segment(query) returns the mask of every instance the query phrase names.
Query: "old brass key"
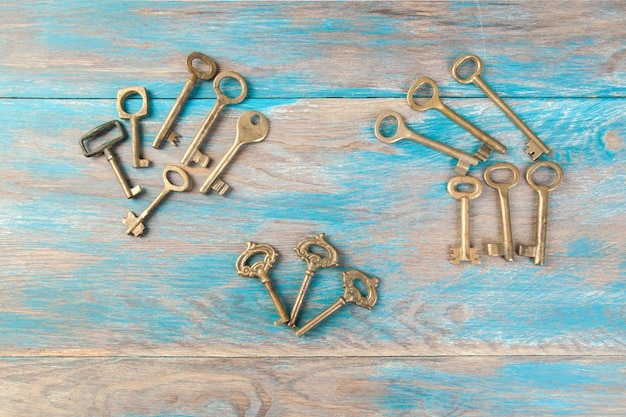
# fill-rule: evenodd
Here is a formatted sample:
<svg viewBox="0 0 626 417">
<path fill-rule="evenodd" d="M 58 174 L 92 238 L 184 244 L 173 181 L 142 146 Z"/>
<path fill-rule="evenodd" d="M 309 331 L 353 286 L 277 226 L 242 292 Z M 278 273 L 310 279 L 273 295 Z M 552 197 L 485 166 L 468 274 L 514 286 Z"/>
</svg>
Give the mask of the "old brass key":
<svg viewBox="0 0 626 417">
<path fill-rule="evenodd" d="M 518 255 L 534 258 L 535 265 L 544 265 L 545 259 L 548 211 L 548 196 L 549 192 L 554 190 L 563 182 L 563 172 L 559 165 L 553 162 L 547 161 L 541 161 L 533 164 L 526 173 L 526 180 L 530 187 L 536 191 L 538 196 L 538 203 L 536 231 L 536 242 L 535 246 L 528 246 L 518 245 Z M 533 179 L 533 174 L 539 167 L 546 167 L 552 169 L 556 175 L 555 181 L 550 185 L 537 185 Z"/>
<path fill-rule="evenodd" d="M 130 120 L 131 126 L 132 163 L 134 168 L 142 168 L 147 167 L 151 164 L 149 160 L 141 158 L 140 130 L 139 119 L 146 117 L 148 114 L 148 98 L 146 89 L 143 87 L 137 86 L 139 87 L 129 87 L 118 91 L 117 100 L 117 107 L 120 118 Z M 125 99 L 134 94 L 138 94 L 142 99 L 142 106 L 139 111 L 133 114 L 127 113 L 123 106 Z"/>
<path fill-rule="evenodd" d="M 514 254 L 515 250 L 513 244 L 509 198 L 509 189 L 515 186 L 519 180 L 519 170 L 513 165 L 509 163 L 496 163 L 487 168 L 484 174 L 485 183 L 492 188 L 496 189 L 498 193 L 502 227 L 502 238 L 501 242 L 495 243 L 488 243 L 486 246 L 488 256 L 503 256 L 506 261 L 514 261 Z M 498 182 L 494 181 L 491 175 L 492 171 L 507 170 L 512 173 L 512 177 L 510 181 Z"/>
<path fill-rule="evenodd" d="M 511 109 L 482 79 L 480 75 L 482 71 L 482 62 L 479 57 L 473 54 L 466 54 L 457 60 L 451 68 L 451 72 L 454 79 L 461 84 L 467 84 L 472 83 L 482 90 L 486 94 L 489 99 L 497 105 L 522 132 L 530 141 L 527 145 L 526 153 L 535 161 L 540 155 L 549 153 L 549 149 Z M 468 76 L 464 78 L 459 74 L 459 68 L 464 62 L 472 61 L 476 66 L 475 70 Z"/>
<path fill-rule="evenodd" d="M 357 270 L 349 270 L 342 274 L 344 293 L 337 301 L 316 316 L 302 327 L 296 331 L 296 335 L 300 337 L 309 331 L 318 324 L 345 305 L 350 302 L 369 310 L 376 304 L 378 296 L 376 288 L 379 282 L 378 277 L 371 278 Z M 354 284 L 355 279 L 361 281 L 364 285 L 368 292 L 367 296 L 363 296 L 358 288 Z"/>
<path fill-rule="evenodd" d="M 271 245 L 251 242 L 247 242 L 247 247 L 244 251 L 238 258 L 236 262 L 236 269 L 238 274 L 245 277 L 255 277 L 260 279 L 260 281 L 265 287 L 269 295 L 280 318 L 280 323 L 288 323 L 290 319 L 281 300 L 273 286 L 269 275 L 269 271 L 275 262 L 277 255 L 275 250 Z M 258 254 L 264 255 L 263 260 L 258 261 L 250 265 L 247 264 L 248 260 L 253 256 Z"/>
<path fill-rule="evenodd" d="M 460 262 L 470 262 L 475 265 L 480 263 L 479 256 L 479 250 L 471 246 L 470 241 L 470 200 L 478 197 L 482 191 L 482 184 L 479 179 L 471 176 L 456 176 L 449 181 L 447 187 L 448 193 L 454 198 L 460 201 L 461 207 L 461 225 L 460 230 L 461 238 L 461 242 L 460 246 L 451 248 L 451 257 L 450 262 L 454 264 L 460 264 Z M 470 185 L 474 188 L 470 191 L 460 191 L 457 187 L 462 184 Z"/>
<path fill-rule="evenodd" d="M 186 65 L 190 75 L 178 97 L 172 107 L 164 122 L 154 140 L 152 146 L 157 149 L 160 147 L 163 140 L 166 140 L 176 147 L 179 141 L 180 135 L 171 129 L 172 128 L 182 108 L 188 99 L 195 86 L 199 80 L 210 80 L 214 77 L 217 70 L 217 66 L 213 60 L 207 56 L 199 52 L 192 52 L 187 58 Z M 204 71 L 197 68 L 193 64 L 195 60 L 201 60 L 208 66 L 208 70 Z"/>
</svg>

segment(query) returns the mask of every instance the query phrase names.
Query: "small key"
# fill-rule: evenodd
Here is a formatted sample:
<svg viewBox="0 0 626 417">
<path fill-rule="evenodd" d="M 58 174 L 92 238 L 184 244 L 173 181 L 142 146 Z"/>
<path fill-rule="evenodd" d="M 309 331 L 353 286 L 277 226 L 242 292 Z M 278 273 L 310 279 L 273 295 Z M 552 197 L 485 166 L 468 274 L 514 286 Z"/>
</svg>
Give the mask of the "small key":
<svg viewBox="0 0 626 417">
<path fill-rule="evenodd" d="M 541 161 L 533 164 L 526 173 L 526 180 L 530 187 L 534 189 L 538 195 L 538 204 L 536 234 L 536 246 L 528 246 L 518 245 L 518 254 L 522 256 L 533 257 L 535 265 L 544 265 L 545 259 L 548 210 L 548 196 L 549 192 L 554 190 L 563 182 L 563 172 L 559 165 L 553 162 L 547 161 Z M 556 179 L 552 185 L 539 185 L 535 183 L 532 177 L 533 173 L 540 167 L 547 167 L 552 169 L 556 174 Z"/>
<path fill-rule="evenodd" d="M 211 189 L 222 195 L 231 187 L 223 181 L 218 178 L 242 146 L 251 143 L 263 141 L 266 137 L 269 131 L 269 123 L 267 118 L 262 114 L 256 111 L 246 111 L 238 118 L 236 138 L 233 144 L 199 189 L 202 194 L 208 193 Z"/>
<path fill-rule="evenodd" d="M 247 242 L 247 247 L 244 251 L 238 258 L 236 262 L 236 269 L 238 274 L 245 277 L 255 277 L 260 279 L 260 281 L 265 287 L 271 299 L 280 318 L 280 323 L 289 323 L 289 317 L 280 298 L 273 286 L 269 275 L 269 271 L 276 260 L 277 254 L 274 248 L 270 245 L 251 242 Z M 256 262 L 248 266 L 247 262 L 251 257 L 258 254 L 264 255 L 264 259 Z"/>
<path fill-rule="evenodd" d="M 143 234 L 145 227 L 143 222 L 150 214 L 154 208 L 160 204 L 171 191 L 179 192 L 186 191 L 190 185 L 189 174 L 180 167 L 173 165 L 167 165 L 163 172 L 164 187 L 157 197 L 154 200 L 138 217 L 131 211 L 129 211 L 126 218 L 122 219 L 122 222 L 127 226 L 126 233 L 128 235 L 132 234 L 137 237 Z M 184 182 L 180 185 L 176 185 L 169 180 L 168 175 L 171 172 L 177 172 L 182 178 Z"/>
<path fill-rule="evenodd" d="M 187 56 L 186 66 L 190 74 L 188 79 L 170 111 L 154 140 L 152 146 L 157 149 L 160 147 L 163 140 L 166 140 L 174 146 L 178 146 L 180 135 L 173 130 L 171 130 L 182 108 L 188 99 L 198 80 L 210 80 L 214 77 L 217 70 L 217 66 L 213 60 L 207 56 L 199 52 L 193 52 Z M 194 67 L 193 62 L 197 59 L 202 61 L 209 67 L 208 71 L 201 70 Z"/>
<path fill-rule="evenodd" d="M 488 256 L 503 256 L 506 261 L 513 261 L 515 250 L 513 244 L 509 198 L 509 189 L 515 186 L 519 180 L 519 170 L 513 165 L 509 163 L 496 163 L 487 168 L 484 174 L 485 183 L 489 186 L 497 190 L 499 198 L 499 202 L 502 227 L 502 241 L 498 243 L 489 243 L 486 247 Z M 507 170 L 511 172 L 513 176 L 509 182 L 496 182 L 491 177 L 491 173 L 497 170 Z"/>
<path fill-rule="evenodd" d="M 126 132 L 121 123 L 116 120 L 112 120 L 95 128 L 80 138 L 79 142 L 82 152 L 87 158 L 101 153 L 105 155 L 113 170 L 127 198 L 131 198 L 142 192 L 142 188 L 138 185 L 131 188 L 126 177 L 123 172 L 115 155 L 112 150 L 112 147 L 127 137 Z M 92 150 L 88 150 L 86 143 L 91 140 L 95 139 L 109 132 L 115 128 L 119 129 L 119 135 L 112 139 Z"/>
<path fill-rule="evenodd" d="M 429 147 L 434 150 L 438 151 L 458 160 L 455 172 L 459 175 L 465 175 L 469 169 L 470 165 L 477 165 L 480 159 L 449 146 L 416 133 L 408 128 L 401 114 L 391 110 L 387 110 L 380 113 L 375 125 L 375 135 L 383 143 L 391 144 L 403 139 L 407 139 Z M 397 126 L 395 133 L 391 136 L 386 136 L 382 133 L 381 128 L 385 119 L 395 119 Z"/>
<path fill-rule="evenodd" d="M 482 184 L 479 179 L 471 176 L 455 176 L 448 182 L 447 189 L 449 194 L 454 198 L 460 201 L 461 205 L 461 226 L 460 230 L 461 236 L 461 246 L 451 248 L 451 257 L 450 262 L 457 265 L 464 261 L 469 262 L 475 265 L 480 263 L 479 258 L 479 250 L 470 246 L 470 201 L 480 195 L 482 191 Z M 461 184 L 472 185 L 473 189 L 470 191 L 461 191 L 456 187 Z"/>
<path fill-rule="evenodd" d="M 210 159 L 206 154 L 202 153 L 199 149 L 208 136 L 214 125 L 218 117 L 226 105 L 230 105 L 237 104 L 243 101 L 247 94 L 247 85 L 242 76 L 237 73 L 230 71 L 226 71 L 217 75 L 214 80 L 214 88 L 216 95 L 216 101 L 214 106 L 205 119 L 182 158 L 181 163 L 188 166 L 192 161 L 203 167 L 207 167 L 209 163 Z M 226 78 L 231 78 L 238 81 L 241 87 L 241 93 L 236 97 L 232 98 L 223 93 L 220 88 L 220 83 Z"/>
<path fill-rule="evenodd" d="M 148 98 L 146 88 L 139 86 L 135 87 L 129 87 L 118 91 L 117 100 L 117 107 L 120 118 L 129 120 L 131 124 L 132 164 L 134 168 L 140 168 L 147 167 L 151 164 L 149 160 L 141 158 L 140 143 L 140 138 L 139 119 L 146 117 L 148 114 Z M 124 110 L 123 104 L 127 97 L 132 96 L 130 95 L 137 94 L 141 96 L 142 100 L 142 106 L 140 110 L 134 114 L 130 114 Z"/>
<path fill-rule="evenodd" d="M 333 266 L 338 266 L 338 254 L 336 250 L 325 238 L 325 234 L 322 233 L 312 238 L 304 239 L 295 246 L 295 251 L 306 264 L 305 275 L 300 289 L 291 311 L 289 325 L 295 327 L 298 315 L 304 299 L 304 297 L 311 281 L 317 269 L 321 267 L 325 268 Z M 323 257 L 308 250 L 312 246 L 318 246 L 326 251 L 328 257 Z"/>
<path fill-rule="evenodd" d="M 483 144 L 476 153 L 476 157 L 483 161 L 487 160 L 490 155 L 494 150 L 500 153 L 505 153 L 507 149 L 504 145 L 465 119 L 446 105 L 441 102 L 439 95 L 439 88 L 435 81 L 428 77 L 421 77 L 415 82 L 409 90 L 407 96 L 407 101 L 410 107 L 415 110 L 420 111 L 431 109 L 436 109 L 480 140 Z M 415 92 L 424 84 L 430 85 L 433 90 L 433 96 L 424 104 L 420 104 L 415 101 L 414 96 Z"/>
<path fill-rule="evenodd" d="M 547 154 L 550 150 L 528 127 L 511 109 L 507 104 L 502 101 L 492 89 L 484 82 L 480 76 L 482 69 L 482 62 L 478 56 L 471 54 L 466 54 L 457 60 L 451 69 L 452 76 L 458 83 L 465 84 L 473 83 L 485 93 L 489 99 L 495 103 L 523 133 L 530 141 L 527 145 L 526 153 L 530 155 L 534 161 L 542 154 Z M 464 79 L 458 72 L 460 66 L 467 61 L 473 61 L 476 66 L 474 72 Z"/>
<path fill-rule="evenodd" d="M 351 302 L 370 311 L 377 301 L 377 286 L 380 280 L 376 277 L 372 278 L 357 270 L 349 270 L 342 274 L 344 293 L 338 300 L 307 323 L 302 327 L 296 331 L 296 335 L 300 337 L 306 333 L 333 313 L 343 307 L 346 303 Z M 367 296 L 363 296 L 358 288 L 354 284 L 354 280 L 360 280 L 364 285 L 368 292 Z"/>
</svg>

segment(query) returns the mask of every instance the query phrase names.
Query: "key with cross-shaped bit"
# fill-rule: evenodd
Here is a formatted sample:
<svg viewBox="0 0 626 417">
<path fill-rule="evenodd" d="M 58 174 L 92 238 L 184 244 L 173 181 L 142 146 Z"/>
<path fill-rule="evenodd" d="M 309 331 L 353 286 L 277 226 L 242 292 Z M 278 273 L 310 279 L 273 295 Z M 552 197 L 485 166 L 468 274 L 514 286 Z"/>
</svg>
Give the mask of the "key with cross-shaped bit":
<svg viewBox="0 0 626 417">
<path fill-rule="evenodd" d="M 195 86 L 199 80 L 209 81 L 214 77 L 217 70 L 217 66 L 213 60 L 207 56 L 199 52 L 193 52 L 187 56 L 186 66 L 190 74 L 189 77 L 156 136 L 153 142 L 152 146 L 157 149 L 160 147 L 163 140 L 166 140 L 174 146 L 178 146 L 180 135 L 173 130 L 172 128 L 182 108 L 188 99 Z M 204 70 L 194 67 L 194 63 L 197 59 L 208 65 L 208 70 Z"/>
<path fill-rule="evenodd" d="M 519 170 L 513 165 L 509 163 L 497 163 L 490 166 L 485 170 L 484 177 L 485 183 L 492 188 L 496 189 L 498 193 L 502 227 L 502 238 L 501 242 L 495 243 L 488 243 L 486 246 L 488 256 L 503 256 L 506 261 L 513 261 L 515 250 L 513 244 L 509 198 L 509 189 L 515 186 L 519 180 Z M 512 175 L 512 179 L 501 182 L 496 181 L 491 177 L 492 171 L 503 170 L 510 171 Z"/>
<path fill-rule="evenodd" d="M 454 264 L 460 264 L 460 262 L 470 262 L 473 264 L 479 264 L 479 250 L 471 246 L 470 241 L 470 200 L 478 197 L 482 191 L 482 184 L 478 178 L 470 176 L 455 176 L 448 182 L 447 189 L 448 193 L 454 198 L 460 201 L 461 207 L 461 225 L 460 229 L 461 239 L 461 243 L 459 247 L 454 247 L 450 249 L 451 253 L 451 257 L 450 262 Z M 474 187 L 471 191 L 460 190 L 457 188 L 460 185 L 469 185 Z"/>
<path fill-rule="evenodd" d="M 538 207 L 536 221 L 536 242 L 535 246 L 518 245 L 518 255 L 534 258 L 535 265 L 544 265 L 545 259 L 548 211 L 548 196 L 549 192 L 554 190 L 563 182 L 563 172 L 559 165 L 550 161 L 540 161 L 533 164 L 526 173 L 526 180 L 530 187 L 534 189 L 538 195 Z M 536 183 L 533 179 L 534 172 L 541 167 L 547 167 L 555 172 L 556 178 L 551 185 L 541 185 Z"/>
<path fill-rule="evenodd" d="M 424 145 L 458 160 L 455 172 L 459 175 L 465 175 L 469 169 L 470 165 L 477 165 L 480 159 L 442 143 L 420 135 L 410 129 L 406 124 L 402 116 L 396 112 L 391 110 L 387 110 L 380 113 L 375 124 L 375 135 L 383 143 L 391 144 L 403 139 L 407 139 Z M 393 135 L 387 136 L 383 133 L 382 126 L 385 121 L 391 119 L 395 120 L 397 127 Z"/>
<path fill-rule="evenodd" d="M 142 188 L 138 185 L 131 188 L 125 175 L 115 155 L 112 150 L 112 147 L 127 137 L 124 129 L 120 122 L 116 120 L 112 120 L 95 128 L 80 138 L 79 142 L 82 152 L 87 158 L 101 153 L 105 155 L 113 170 L 127 198 L 131 198 L 142 192 Z M 95 148 L 96 149 L 87 149 L 87 142 L 103 136 L 115 128 L 117 128 L 119 135 Z"/>
<path fill-rule="evenodd" d="M 213 190 L 222 196 L 231 187 L 220 178 L 225 169 L 243 145 L 264 141 L 269 131 L 269 121 L 264 115 L 256 111 L 246 111 L 238 118 L 237 125 L 237 129 L 235 141 L 199 189 L 201 193 L 205 194 Z"/>
<path fill-rule="evenodd" d="M 139 119 L 146 117 L 148 114 L 148 97 L 145 87 L 138 86 L 134 87 L 129 87 L 118 91 L 117 100 L 117 107 L 120 118 L 129 120 L 131 124 L 132 163 L 134 168 L 142 168 L 150 166 L 150 160 L 141 158 L 140 141 L 140 132 Z M 142 106 L 138 112 L 131 114 L 124 109 L 124 101 L 133 94 L 138 94 L 142 100 Z"/>
<path fill-rule="evenodd" d="M 494 150 L 500 153 L 505 153 L 507 149 L 504 145 L 465 119 L 445 104 L 440 99 L 438 85 L 434 80 L 428 77 L 421 77 L 410 88 L 407 95 L 407 101 L 410 107 L 415 110 L 420 111 L 431 109 L 436 109 L 470 133 L 483 142 L 475 156 L 479 159 L 483 161 L 487 160 L 490 155 Z M 426 103 L 421 104 L 416 101 L 414 96 L 416 92 L 422 85 L 429 85 L 432 89 L 433 93 L 430 99 Z"/>
<path fill-rule="evenodd" d="M 320 267 L 324 268 L 334 266 L 338 266 L 338 254 L 336 250 L 326 239 L 324 232 L 312 238 L 308 238 L 303 240 L 296 245 L 295 251 L 306 264 L 305 275 L 300 289 L 291 311 L 289 325 L 295 327 L 298 315 L 304 299 L 305 294 L 316 271 Z M 320 247 L 326 252 L 327 256 L 323 257 L 309 250 L 313 246 Z"/>
<path fill-rule="evenodd" d="M 180 192 L 185 191 L 189 188 L 190 184 L 189 174 L 179 166 L 171 165 L 167 165 L 164 170 L 163 173 L 164 188 L 162 190 L 148 207 L 138 217 L 131 211 L 128 212 L 126 218 L 122 219 L 122 223 L 127 226 L 126 233 L 128 235 L 132 234 L 137 237 L 143 234 L 145 227 L 143 223 L 146 218 L 150 215 L 154 208 L 162 202 L 171 191 Z M 176 185 L 169 179 L 168 174 L 171 172 L 177 172 L 182 178 L 184 182 L 180 185 Z"/>
<path fill-rule="evenodd" d="M 210 160 L 209 156 L 200 151 L 200 147 L 207 138 L 215 123 L 218 117 L 227 105 L 237 104 L 243 101 L 247 94 L 247 85 L 242 76 L 235 72 L 231 71 L 225 71 L 216 76 L 213 83 L 216 96 L 216 101 L 213 107 L 207 116 L 181 159 L 181 163 L 188 166 L 192 161 L 201 166 L 206 168 Z M 236 97 L 231 97 L 222 92 L 220 85 L 222 81 L 227 78 L 235 79 L 240 84 L 241 90 L 240 94 Z"/>
<path fill-rule="evenodd" d="M 236 269 L 238 274 L 242 276 L 251 278 L 255 277 L 260 279 L 260 281 L 265 287 L 271 299 L 280 318 L 280 323 L 288 323 L 290 319 L 281 300 L 273 286 L 269 275 L 269 271 L 272 267 L 276 259 L 277 254 L 274 248 L 267 244 L 247 242 L 247 247 L 244 251 L 238 258 L 236 262 Z M 247 263 L 250 258 L 259 254 L 264 255 L 263 259 L 249 265 Z"/>
<path fill-rule="evenodd" d="M 342 273 L 342 278 L 344 293 L 338 300 L 304 325 L 296 331 L 296 335 L 300 337 L 309 331 L 318 324 L 345 305 L 350 302 L 369 310 L 374 306 L 377 301 L 377 286 L 380 280 L 375 277 L 372 278 L 357 270 L 350 270 Z M 367 291 L 367 296 L 363 296 L 358 288 L 354 283 L 355 279 L 361 281 L 364 285 Z"/>
<path fill-rule="evenodd" d="M 497 105 L 522 132 L 530 141 L 527 144 L 526 152 L 534 161 L 543 154 L 547 154 L 550 150 L 511 109 L 482 79 L 480 75 L 482 70 L 482 62 L 479 57 L 473 54 L 466 54 L 457 60 L 451 68 L 451 72 L 454 79 L 461 84 L 466 84 L 473 83 L 486 94 L 489 99 Z M 476 68 L 468 77 L 462 77 L 459 71 L 460 66 L 469 61 L 474 62 Z"/>
</svg>

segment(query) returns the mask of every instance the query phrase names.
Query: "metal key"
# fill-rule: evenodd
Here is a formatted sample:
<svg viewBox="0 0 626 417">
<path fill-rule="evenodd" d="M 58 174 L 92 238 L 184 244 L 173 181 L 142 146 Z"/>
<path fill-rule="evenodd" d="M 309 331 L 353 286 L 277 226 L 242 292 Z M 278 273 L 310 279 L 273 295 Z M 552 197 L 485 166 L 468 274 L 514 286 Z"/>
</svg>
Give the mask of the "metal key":
<svg viewBox="0 0 626 417">
<path fill-rule="evenodd" d="M 377 286 L 380 280 L 376 277 L 372 278 L 357 270 L 349 270 L 342 274 L 344 293 L 338 300 L 307 323 L 302 327 L 296 331 L 296 335 L 300 337 L 306 333 L 333 313 L 343 307 L 346 303 L 351 302 L 370 311 L 377 301 Z M 354 284 L 354 280 L 360 280 L 364 285 L 368 292 L 367 296 L 363 296 L 358 288 Z"/>
<path fill-rule="evenodd" d="M 515 186 L 519 180 L 519 170 L 513 165 L 509 163 L 496 163 L 487 168 L 484 174 L 485 183 L 489 186 L 497 190 L 499 198 L 499 202 L 502 227 L 502 240 L 498 243 L 488 243 L 486 246 L 488 256 L 503 256 L 506 261 L 514 261 L 514 250 L 512 235 L 511 218 L 509 202 L 509 189 Z M 496 182 L 491 177 L 491 173 L 497 170 L 509 170 L 512 174 L 512 179 L 508 182 Z"/>
<path fill-rule="evenodd" d="M 492 151 L 494 150 L 500 153 L 505 153 L 507 149 L 504 145 L 465 119 L 446 105 L 440 101 L 438 86 L 434 80 L 428 77 L 421 77 L 410 88 L 407 95 L 407 101 L 410 107 L 415 110 L 422 111 L 430 109 L 436 109 L 480 140 L 483 144 L 476 153 L 476 157 L 483 161 L 487 160 Z M 419 88 L 425 84 L 429 85 L 433 90 L 433 96 L 424 104 L 420 104 L 415 101 L 414 95 Z"/>
<path fill-rule="evenodd" d="M 289 323 L 289 317 L 280 298 L 274 288 L 272 284 L 269 272 L 275 261 L 277 256 L 275 249 L 270 245 L 251 242 L 247 242 L 247 247 L 244 251 L 238 258 L 236 262 L 236 269 L 238 274 L 245 277 L 255 277 L 260 279 L 260 281 L 265 287 L 271 299 L 280 318 L 280 323 Z M 258 254 L 264 255 L 264 259 L 256 262 L 248 266 L 247 262 L 251 257 Z"/>
<path fill-rule="evenodd" d="M 464 261 L 469 262 L 475 265 L 480 263 L 479 258 L 479 250 L 470 246 L 470 201 L 480 195 L 482 191 L 482 184 L 479 179 L 471 176 L 455 176 L 448 182 L 447 189 L 449 194 L 454 198 L 460 201 L 461 205 L 461 226 L 460 230 L 461 238 L 461 246 L 451 248 L 451 257 L 450 262 L 453 264 L 459 264 Z M 461 184 L 472 185 L 473 189 L 470 191 L 461 191 L 456 187 Z"/>
<path fill-rule="evenodd" d="M 526 173 L 526 180 L 531 188 L 532 188 L 538 193 L 538 203 L 536 233 L 536 246 L 528 246 L 518 245 L 518 254 L 522 256 L 533 257 L 535 265 L 544 265 L 545 259 L 548 209 L 548 193 L 556 189 L 563 182 L 563 172 L 559 165 L 553 162 L 547 161 L 541 161 L 533 164 Z M 552 169 L 556 174 L 556 178 L 553 184 L 549 185 L 539 185 L 535 183 L 532 177 L 533 173 L 540 167 L 547 167 Z"/>
<path fill-rule="evenodd" d="M 403 139 L 407 139 L 429 147 L 434 150 L 438 151 L 458 160 L 455 172 L 459 175 L 465 175 L 469 169 L 469 165 L 478 165 L 479 159 L 473 156 L 458 150 L 457 149 L 423 136 L 409 129 L 404 120 L 401 114 L 391 110 L 384 110 L 378 117 L 375 124 L 375 135 L 383 143 L 391 144 Z M 397 126 L 395 133 L 391 136 L 386 136 L 382 133 L 381 129 L 383 122 L 387 119 L 395 119 Z"/>
<path fill-rule="evenodd" d="M 480 76 L 482 69 L 482 62 L 478 56 L 471 54 L 466 54 L 457 60 L 451 69 L 452 76 L 458 83 L 465 84 L 473 83 L 485 93 L 489 99 L 495 103 L 523 133 L 530 141 L 527 145 L 526 153 L 530 155 L 534 161 L 542 154 L 547 154 L 550 150 L 528 127 L 511 109 L 507 104 L 502 101 L 490 87 L 484 82 Z M 458 72 L 460 66 L 467 61 L 473 61 L 476 66 L 474 72 L 464 79 Z"/>
<path fill-rule="evenodd" d="M 123 172 L 115 155 L 112 150 L 112 147 L 127 137 L 126 132 L 121 123 L 116 120 L 112 120 L 95 128 L 80 138 L 79 142 L 82 152 L 87 158 L 101 153 L 105 155 L 113 170 L 127 198 L 131 198 L 142 192 L 142 188 L 138 185 L 131 188 L 126 177 Z M 117 128 L 119 132 L 118 136 L 104 143 L 92 150 L 88 150 L 86 143 L 91 140 L 95 139 L 111 131 L 113 128 Z"/>
<path fill-rule="evenodd" d="M 296 245 L 295 250 L 302 260 L 306 262 L 306 267 L 304 279 L 291 311 L 288 325 L 295 327 L 298 315 L 304 299 L 304 297 L 311 281 L 317 269 L 321 267 L 325 268 L 333 266 L 338 266 L 338 254 L 336 250 L 325 238 L 325 234 L 322 233 L 312 238 L 304 239 Z M 328 257 L 323 257 L 308 250 L 312 246 L 318 246 L 326 251 Z"/>
<path fill-rule="evenodd" d="M 238 118 L 236 138 L 233 144 L 199 189 L 202 194 L 208 193 L 211 189 L 222 195 L 231 187 L 223 181 L 218 178 L 242 146 L 251 143 L 263 141 L 266 137 L 269 131 L 269 123 L 266 117 L 262 114 L 256 111 L 246 111 Z"/>
<path fill-rule="evenodd" d="M 126 233 L 128 235 L 132 234 L 137 237 L 143 234 L 145 227 L 143 222 L 150 214 L 154 208 L 160 204 L 171 191 L 180 192 L 187 190 L 190 185 L 189 174 L 180 167 L 173 165 L 167 165 L 163 172 L 164 187 L 154 200 L 138 217 L 131 211 L 129 211 L 126 218 L 122 219 L 122 222 L 127 226 Z M 168 175 L 171 172 L 177 172 L 182 178 L 184 182 L 180 185 L 176 185 L 169 180 Z"/>
<path fill-rule="evenodd" d="M 209 163 L 210 159 L 206 154 L 202 153 L 199 149 L 208 136 L 214 125 L 219 115 L 225 107 L 227 105 L 237 104 L 244 100 L 247 94 L 247 85 L 242 76 L 237 73 L 230 71 L 226 71 L 217 75 L 214 80 L 214 88 L 216 95 L 216 101 L 214 106 L 205 119 L 182 158 L 181 163 L 185 165 L 189 165 L 191 161 L 203 167 L 207 167 Z M 223 93 L 220 88 L 220 84 L 224 78 L 231 78 L 238 81 L 241 87 L 241 93 L 236 97 L 232 98 Z"/>
<path fill-rule="evenodd" d="M 213 60 L 207 56 L 199 52 L 193 52 L 187 56 L 186 66 L 190 74 L 188 79 L 161 127 L 154 140 L 152 146 L 157 149 L 160 147 L 164 139 L 170 142 L 173 146 L 177 146 L 179 141 L 180 135 L 173 130 L 171 130 L 182 108 L 188 99 L 198 80 L 210 80 L 214 77 L 217 70 L 217 66 Z M 194 67 L 193 62 L 197 59 L 202 61 L 209 67 L 208 71 L 203 71 Z"/>
<path fill-rule="evenodd" d="M 134 168 L 140 168 L 147 167 L 151 164 L 149 160 L 141 158 L 140 145 L 139 119 L 148 115 L 148 100 L 146 88 L 139 86 L 136 87 L 129 87 L 118 91 L 117 100 L 117 107 L 120 118 L 129 120 L 131 124 L 132 164 Z M 134 114 L 130 114 L 124 110 L 123 104 L 127 97 L 132 96 L 130 95 L 137 94 L 141 96 L 142 100 L 142 106 L 140 110 Z"/>
</svg>

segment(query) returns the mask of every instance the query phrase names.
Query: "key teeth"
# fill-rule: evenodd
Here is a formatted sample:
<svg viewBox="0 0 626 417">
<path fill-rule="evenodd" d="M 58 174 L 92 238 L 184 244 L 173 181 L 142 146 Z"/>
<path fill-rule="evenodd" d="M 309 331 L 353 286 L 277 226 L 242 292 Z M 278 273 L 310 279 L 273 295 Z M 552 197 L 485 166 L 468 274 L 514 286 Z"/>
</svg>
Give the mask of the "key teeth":
<svg viewBox="0 0 626 417">
<path fill-rule="evenodd" d="M 517 249 L 517 252 L 519 256 L 523 256 L 532 258 L 536 257 L 536 247 L 534 246 L 529 246 L 519 245 Z"/>
<path fill-rule="evenodd" d="M 191 160 L 195 162 L 196 164 L 201 166 L 205 168 L 209 165 L 210 160 L 209 156 L 202 153 L 200 151 L 196 151 Z"/>
<path fill-rule="evenodd" d="M 532 160 L 535 160 L 539 158 L 543 153 L 541 149 L 532 141 L 527 143 L 526 153 L 531 156 Z"/>
<path fill-rule="evenodd" d="M 137 216 L 131 211 L 128 211 L 127 215 L 126 217 L 122 219 L 122 223 L 128 227 L 129 227 L 137 220 Z M 139 223 L 132 231 L 127 230 L 125 234 L 129 234 L 132 232 L 134 236 L 138 237 L 144 233 L 145 227 L 143 223 Z"/>
<path fill-rule="evenodd" d="M 462 262 L 470 262 L 474 265 L 481 264 L 479 259 L 480 253 L 479 249 L 475 248 L 469 248 L 469 253 L 467 258 L 461 257 L 461 252 L 460 247 L 456 247 L 450 249 L 451 254 L 449 262 L 453 264 L 458 265 Z"/>
<path fill-rule="evenodd" d="M 459 265 L 461 263 L 460 248 L 456 247 L 458 248 L 450 248 L 450 263 L 457 265 Z"/>
<path fill-rule="evenodd" d="M 223 196 L 228 190 L 231 187 L 221 179 L 217 179 L 211 186 L 211 189 L 219 194 Z"/>
<path fill-rule="evenodd" d="M 473 265 L 477 265 L 481 262 L 479 258 L 480 254 L 480 251 L 476 248 L 470 248 L 469 253 L 469 263 L 470 261 Z"/>
<path fill-rule="evenodd" d="M 493 148 L 487 144 L 483 143 L 478 150 L 475 155 L 475 157 L 484 162 L 485 161 L 487 160 L 493 151 Z"/>
<path fill-rule="evenodd" d="M 176 147 L 177 147 L 180 141 L 179 140 L 181 136 L 181 135 L 174 131 L 171 131 L 167 138 L 166 139 L 170 144 Z"/>
</svg>

